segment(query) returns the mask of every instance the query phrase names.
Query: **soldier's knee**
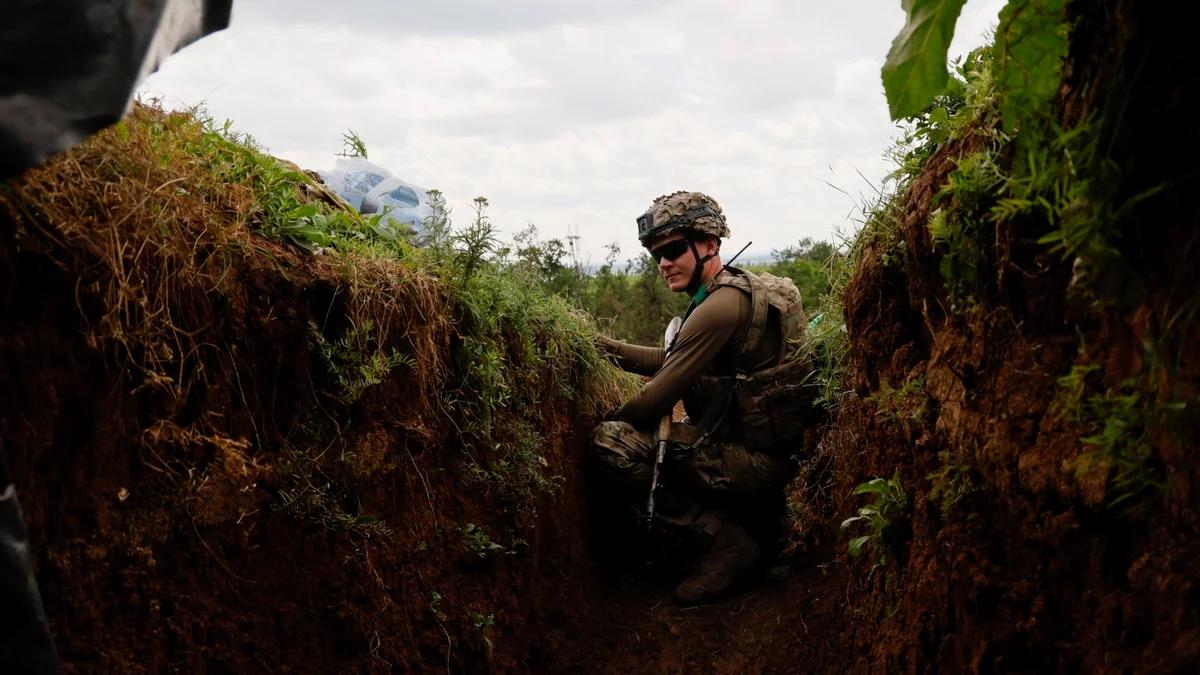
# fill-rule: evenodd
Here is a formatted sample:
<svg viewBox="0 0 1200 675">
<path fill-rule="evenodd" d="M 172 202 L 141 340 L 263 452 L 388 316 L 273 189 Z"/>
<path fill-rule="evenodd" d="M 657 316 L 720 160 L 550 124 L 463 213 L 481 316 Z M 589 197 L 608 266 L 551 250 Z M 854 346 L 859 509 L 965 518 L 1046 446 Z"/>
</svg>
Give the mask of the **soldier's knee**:
<svg viewBox="0 0 1200 675">
<path fill-rule="evenodd" d="M 593 459 L 606 467 L 624 471 L 641 460 L 644 453 L 640 447 L 644 444 L 640 438 L 640 433 L 632 425 L 622 421 L 604 421 L 593 429 L 590 451 Z"/>
<path fill-rule="evenodd" d="M 623 437 L 633 431 L 632 426 L 625 422 L 612 420 L 599 423 L 592 431 L 592 444 L 593 450 L 612 450 L 621 446 Z"/>
</svg>

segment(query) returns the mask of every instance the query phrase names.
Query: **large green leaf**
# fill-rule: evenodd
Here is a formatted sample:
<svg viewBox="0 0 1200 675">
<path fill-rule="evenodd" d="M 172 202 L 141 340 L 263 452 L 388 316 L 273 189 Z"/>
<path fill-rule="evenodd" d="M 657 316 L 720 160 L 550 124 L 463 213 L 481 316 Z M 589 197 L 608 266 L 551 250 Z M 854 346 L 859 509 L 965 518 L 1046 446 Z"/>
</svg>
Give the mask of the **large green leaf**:
<svg viewBox="0 0 1200 675">
<path fill-rule="evenodd" d="M 875 478 L 869 481 L 859 484 L 852 491 L 853 495 L 869 494 L 886 495 L 891 489 L 887 480 L 882 478 Z"/>
<path fill-rule="evenodd" d="M 857 557 L 861 554 L 863 546 L 870 541 L 871 537 L 869 534 L 852 539 L 848 544 L 847 551 L 850 557 Z"/>
<path fill-rule="evenodd" d="M 1060 84 L 1062 63 L 1067 53 L 1069 26 L 1065 19 L 1066 0 L 1010 0 L 1001 11 L 995 40 L 993 61 L 997 82 L 1006 95 L 1002 108 L 1002 119 L 1006 129 L 1012 130 L 1020 119 L 1038 110 L 1055 95 Z"/>
<path fill-rule="evenodd" d="M 923 111 L 944 88 L 949 77 L 946 65 L 947 54 L 957 19 L 965 0 L 901 0 L 907 15 L 906 24 L 893 42 L 882 71 L 882 78 L 892 120 L 897 120 L 914 116 Z"/>
</svg>

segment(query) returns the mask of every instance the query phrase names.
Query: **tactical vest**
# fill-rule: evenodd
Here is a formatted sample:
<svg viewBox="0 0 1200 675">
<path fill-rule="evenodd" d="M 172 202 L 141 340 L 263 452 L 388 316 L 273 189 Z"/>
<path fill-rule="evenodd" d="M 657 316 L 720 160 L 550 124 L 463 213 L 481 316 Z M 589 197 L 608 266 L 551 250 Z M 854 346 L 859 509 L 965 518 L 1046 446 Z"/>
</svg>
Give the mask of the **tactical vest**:
<svg viewBox="0 0 1200 675">
<path fill-rule="evenodd" d="M 814 377 L 816 365 L 800 351 L 806 324 L 801 295 L 791 280 L 765 273 L 755 274 L 731 267 L 710 282 L 710 292 L 723 285 L 737 288 L 749 296 L 751 308 L 747 324 L 739 329 L 740 345 L 734 355 L 734 376 L 706 377 L 711 387 L 713 378 L 730 393 L 718 404 L 722 408 L 709 423 L 714 435 L 743 441 L 749 449 L 785 455 L 795 454 L 803 440 L 804 431 L 816 418 L 814 402 L 818 392 Z M 772 311 L 777 314 L 782 335 L 780 352 L 773 365 L 755 370 L 751 361 L 768 325 L 768 316 Z"/>
</svg>

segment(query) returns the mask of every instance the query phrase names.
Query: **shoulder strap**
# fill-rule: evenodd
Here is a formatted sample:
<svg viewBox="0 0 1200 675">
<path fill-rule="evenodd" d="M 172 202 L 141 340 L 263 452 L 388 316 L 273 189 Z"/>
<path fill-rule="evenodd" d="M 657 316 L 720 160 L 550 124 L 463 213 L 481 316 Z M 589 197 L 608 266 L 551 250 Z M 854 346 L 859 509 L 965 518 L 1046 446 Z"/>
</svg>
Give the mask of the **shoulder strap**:
<svg viewBox="0 0 1200 675">
<path fill-rule="evenodd" d="M 734 368 L 736 373 L 743 376 L 749 373 L 753 365 L 751 360 L 762 338 L 766 327 L 769 304 L 769 296 L 760 279 L 744 270 L 732 266 L 727 269 L 731 277 L 720 276 L 714 279 L 714 288 L 718 286 L 731 286 L 745 292 L 750 298 L 750 312 L 745 324 L 740 330 L 742 345 L 735 356 Z"/>
<path fill-rule="evenodd" d="M 720 274 L 709 282 L 712 291 L 721 286 L 731 286 L 748 294 L 752 309 L 745 325 L 739 328 L 742 340 L 740 349 L 734 357 L 735 376 L 727 378 L 729 385 L 721 387 L 719 398 L 709 405 L 697 425 L 702 434 L 688 449 L 694 448 L 706 439 L 722 424 L 734 401 L 734 393 L 738 380 L 746 378 L 752 370 L 752 356 L 763 336 L 769 307 L 768 294 L 761 281 L 754 275 L 736 267 L 728 266 L 722 271 L 730 274 Z"/>
</svg>

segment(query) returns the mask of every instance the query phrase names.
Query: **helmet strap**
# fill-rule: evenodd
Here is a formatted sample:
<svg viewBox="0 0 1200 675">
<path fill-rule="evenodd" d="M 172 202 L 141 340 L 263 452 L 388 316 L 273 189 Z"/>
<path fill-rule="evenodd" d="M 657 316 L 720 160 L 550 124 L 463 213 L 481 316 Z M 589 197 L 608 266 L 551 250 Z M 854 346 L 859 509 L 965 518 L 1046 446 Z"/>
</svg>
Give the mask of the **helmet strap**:
<svg viewBox="0 0 1200 675">
<path fill-rule="evenodd" d="M 700 288 L 704 265 L 716 255 L 710 254 L 703 256 L 700 255 L 695 245 L 695 239 L 688 237 L 688 243 L 696 263 L 687 288 L 688 293 L 694 295 Z"/>
</svg>

